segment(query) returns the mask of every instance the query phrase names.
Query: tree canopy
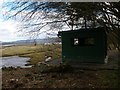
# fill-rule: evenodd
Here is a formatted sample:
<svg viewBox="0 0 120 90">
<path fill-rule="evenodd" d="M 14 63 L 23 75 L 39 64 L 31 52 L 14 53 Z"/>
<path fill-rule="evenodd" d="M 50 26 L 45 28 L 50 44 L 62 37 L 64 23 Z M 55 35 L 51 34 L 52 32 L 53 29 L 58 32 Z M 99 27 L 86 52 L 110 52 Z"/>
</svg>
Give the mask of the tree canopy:
<svg viewBox="0 0 120 90">
<path fill-rule="evenodd" d="M 14 11 L 14 13 L 11 13 L 9 17 L 10 18 L 14 17 L 19 18 L 21 17 L 23 22 L 24 22 L 22 30 L 23 31 L 30 34 L 34 34 L 38 35 L 41 33 L 41 29 L 45 28 L 43 27 L 51 26 L 46 30 L 42 31 L 42 33 L 46 33 L 45 32 L 49 34 L 54 35 L 54 32 L 61 30 L 67 29 L 72 30 L 84 28 L 89 28 L 104 27 L 106 31 L 106 33 L 108 37 L 108 45 L 110 48 L 112 44 L 113 45 L 119 49 L 119 45 L 120 43 L 118 42 L 120 39 L 120 34 L 119 36 L 120 30 L 120 2 L 38 2 L 40 1 L 33 2 L 29 1 L 29 0 L 24 2 L 21 0 L 20 1 L 18 0 L 18 1 L 6 4 L 10 7 L 9 13 Z"/>
</svg>

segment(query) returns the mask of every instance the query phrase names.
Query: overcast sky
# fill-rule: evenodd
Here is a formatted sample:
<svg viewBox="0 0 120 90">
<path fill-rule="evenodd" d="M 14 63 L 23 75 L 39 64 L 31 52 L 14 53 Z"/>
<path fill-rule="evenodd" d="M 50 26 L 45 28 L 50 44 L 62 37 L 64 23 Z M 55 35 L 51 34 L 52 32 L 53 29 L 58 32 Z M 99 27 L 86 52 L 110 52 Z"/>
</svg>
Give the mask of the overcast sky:
<svg viewBox="0 0 120 90">
<path fill-rule="evenodd" d="M 20 34 L 18 34 L 18 28 L 21 24 L 22 23 L 16 20 L 11 19 L 7 20 L 3 20 L 6 18 L 3 18 L 3 14 L 5 14 L 7 10 L 7 8 L 3 8 L 2 6 L 4 2 L 9 2 L 9 0 L 0 0 L 0 41 L 4 42 L 8 42 L 12 41 L 23 40 L 31 38 L 28 36 L 29 37 L 25 36 L 27 37 L 23 36 L 20 36 Z M 40 35 L 39 38 L 41 39 L 46 37 L 46 33 L 45 35 L 44 33 Z"/>
<path fill-rule="evenodd" d="M 5 0 L 0 0 L 0 41 L 10 42 L 9 41 L 16 41 L 16 40 L 27 39 L 25 37 L 21 37 L 17 35 L 17 24 L 19 23 L 16 21 L 15 20 L 6 20 L 6 21 L 4 20 L 3 15 L 6 12 L 6 10 L 2 8 L 3 1 L 5 1 Z M 7 0 L 6 1 L 7 1 Z"/>
</svg>

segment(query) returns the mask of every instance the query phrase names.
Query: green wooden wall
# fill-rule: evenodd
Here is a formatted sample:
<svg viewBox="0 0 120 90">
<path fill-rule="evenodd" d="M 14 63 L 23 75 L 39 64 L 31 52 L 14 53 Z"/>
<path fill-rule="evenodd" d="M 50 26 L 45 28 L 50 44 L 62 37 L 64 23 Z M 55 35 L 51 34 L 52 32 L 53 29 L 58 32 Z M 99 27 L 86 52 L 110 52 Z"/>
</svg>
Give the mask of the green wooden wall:
<svg viewBox="0 0 120 90">
<path fill-rule="evenodd" d="M 104 60 L 107 54 L 107 53 L 106 36 L 104 28 L 94 28 L 96 29 L 92 29 L 84 30 L 85 29 L 77 30 L 67 31 L 63 31 L 59 34 L 61 34 L 62 42 L 62 58 L 63 62 L 76 63 L 104 63 Z M 75 42 L 76 38 L 77 40 L 77 45 Z"/>
</svg>

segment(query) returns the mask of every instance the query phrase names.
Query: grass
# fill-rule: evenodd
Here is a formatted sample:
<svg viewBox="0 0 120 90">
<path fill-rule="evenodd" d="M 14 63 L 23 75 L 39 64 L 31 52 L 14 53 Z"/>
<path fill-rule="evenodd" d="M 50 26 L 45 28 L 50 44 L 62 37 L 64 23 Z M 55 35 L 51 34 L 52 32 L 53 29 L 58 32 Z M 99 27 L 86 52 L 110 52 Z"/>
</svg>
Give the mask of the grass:
<svg viewBox="0 0 120 90">
<path fill-rule="evenodd" d="M 29 60 L 30 64 L 36 64 L 41 61 L 45 60 L 45 56 L 52 56 L 52 59 L 56 59 L 61 57 L 61 45 L 57 44 L 53 45 L 40 45 L 34 46 L 30 45 L 26 46 L 18 46 L 6 47 L 1 49 L 2 51 L 2 56 L 1 54 L 2 57 L 11 56 L 17 55 L 18 56 L 24 57 L 28 57 L 32 58 Z"/>
<path fill-rule="evenodd" d="M 117 88 L 119 79 L 118 76 L 118 70 L 92 70 L 88 69 L 88 70 L 79 69 L 75 69 L 69 66 L 64 65 L 56 66 L 49 66 L 42 64 L 44 65 L 36 66 L 35 66 L 31 68 L 11 68 L 13 67 L 7 68 L 3 68 L 2 71 L 2 84 L 3 88 Z M 45 55 L 52 56 L 53 59 L 56 59 L 61 57 L 61 45 L 57 45 L 57 44 L 55 45 L 46 45 L 28 46 L 21 46 L 7 47 L 2 49 L 2 56 L 11 56 L 16 55 L 24 57 L 29 57 L 31 58 L 30 63 L 35 64 L 36 64 L 39 62 L 44 60 L 45 59 Z M 15 80 L 11 82 L 11 79 L 13 79 Z"/>
<path fill-rule="evenodd" d="M 30 53 L 36 52 L 34 51 L 39 47 L 35 46 L 13 46 L 11 47 L 6 47 L 2 49 L 2 55 L 3 57 L 7 56 L 20 55 Z"/>
<path fill-rule="evenodd" d="M 32 59 L 29 60 L 30 64 L 37 64 L 37 63 L 45 60 L 45 52 L 42 52 L 38 53 L 34 53 L 22 55 L 19 56 L 26 57 L 30 57 Z"/>
</svg>

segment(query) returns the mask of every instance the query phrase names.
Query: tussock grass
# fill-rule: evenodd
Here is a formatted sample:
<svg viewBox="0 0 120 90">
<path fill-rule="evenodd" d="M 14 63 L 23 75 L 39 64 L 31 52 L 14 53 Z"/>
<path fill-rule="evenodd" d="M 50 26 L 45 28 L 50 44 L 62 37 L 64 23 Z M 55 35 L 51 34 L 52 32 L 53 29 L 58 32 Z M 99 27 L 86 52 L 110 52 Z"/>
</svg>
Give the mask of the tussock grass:
<svg viewBox="0 0 120 90">
<path fill-rule="evenodd" d="M 42 61 L 45 60 L 45 52 L 35 53 L 37 52 L 28 54 L 22 55 L 19 56 L 25 57 L 29 57 L 32 58 L 28 61 L 32 64 L 37 64 L 37 63 Z"/>
</svg>

